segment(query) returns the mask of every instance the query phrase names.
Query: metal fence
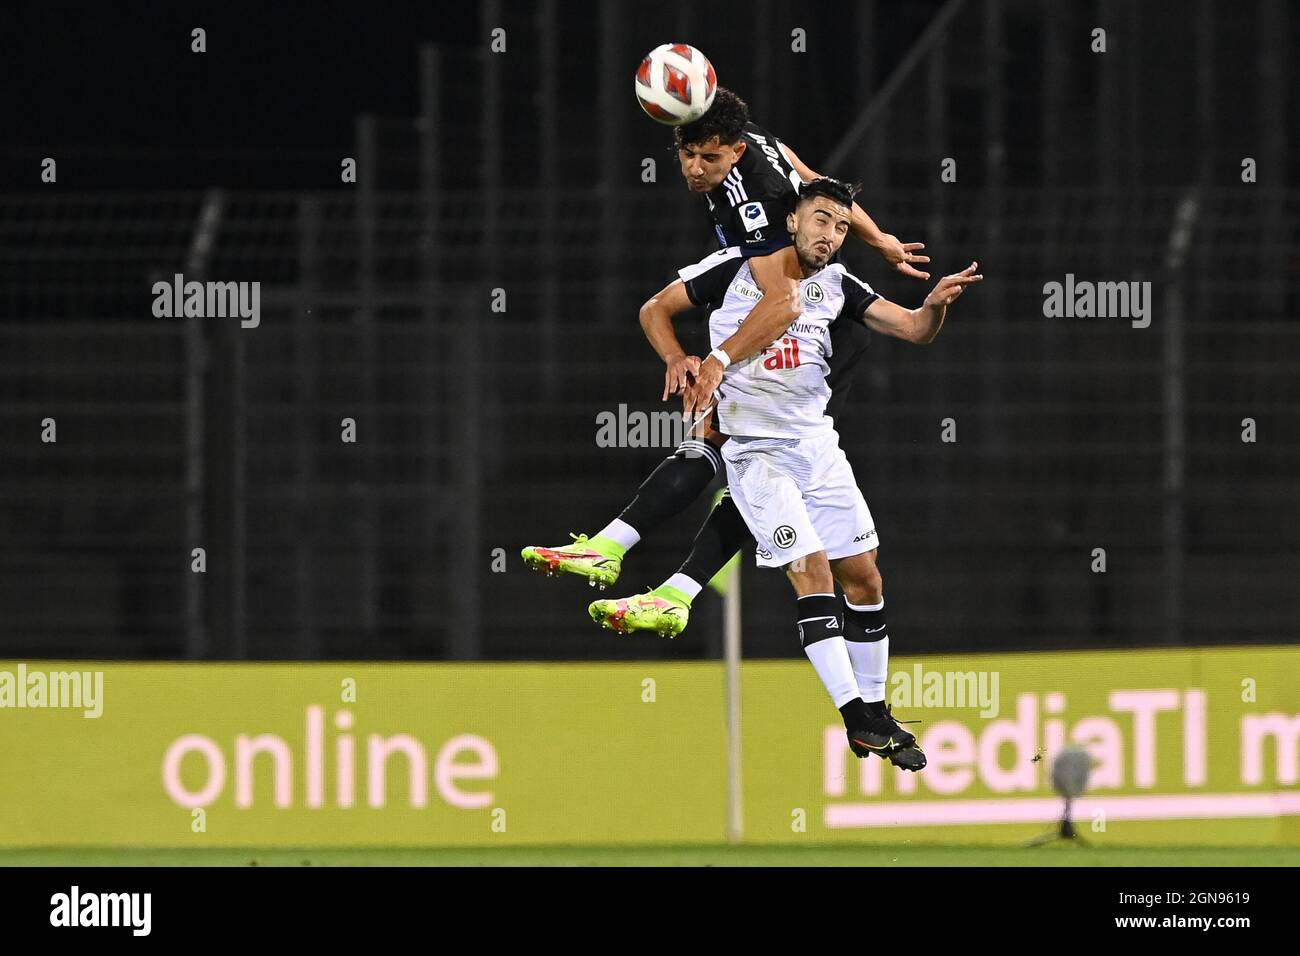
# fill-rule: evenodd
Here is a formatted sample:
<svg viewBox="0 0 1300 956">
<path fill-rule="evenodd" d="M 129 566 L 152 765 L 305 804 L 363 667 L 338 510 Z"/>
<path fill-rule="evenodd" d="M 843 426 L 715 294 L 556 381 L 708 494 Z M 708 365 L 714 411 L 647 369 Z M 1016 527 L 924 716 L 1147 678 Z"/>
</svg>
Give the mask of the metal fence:
<svg viewBox="0 0 1300 956">
<path fill-rule="evenodd" d="M 612 640 L 585 621 L 586 589 L 530 576 L 517 562 L 518 547 L 596 528 L 615 514 L 663 452 L 597 448 L 595 414 L 619 405 L 654 411 L 660 374 L 635 322 L 636 306 L 686 255 L 653 196 L 625 195 L 647 254 L 606 277 L 584 268 L 584 224 L 594 214 L 590 195 L 558 195 L 561 267 L 553 290 L 522 266 L 542 229 L 537 196 L 508 197 L 499 208 L 501 234 L 513 237 L 487 267 L 464 237 L 483 197 L 445 194 L 431 212 L 418 194 L 105 196 L 0 203 L 5 319 L 0 325 L 0 524 L 2 644 L 8 653 L 203 657 L 571 657 L 715 653 L 717 608 L 703 599 L 693 627 L 673 646 Z M 1297 416 L 1294 226 L 1269 250 L 1243 243 L 1243 233 L 1277 208 L 1284 223 L 1300 222 L 1300 193 L 1222 189 L 1191 193 L 1007 190 L 1003 208 L 953 202 L 944 217 L 944 242 L 985 262 L 988 283 L 962 302 L 931 348 L 875 340 L 839 428 L 882 532 L 881 563 L 896 631 L 911 649 L 1285 639 L 1295 619 Z M 263 282 L 261 326 L 244 330 L 237 319 L 161 319 L 150 316 L 152 282 L 190 269 L 201 275 Z M 1126 257 L 1125 279 L 1153 281 L 1154 322 L 1142 330 L 1121 319 L 1045 319 L 1044 281 L 1115 276 L 1114 257 Z M 748 653 L 786 653 L 786 583 L 773 571 L 746 575 Z M 632 591 L 673 571 L 704 511 L 704 503 L 636 550 L 622 582 Z M 884 276 L 875 262 L 852 250 L 849 263 L 899 302 L 919 299 L 926 286 Z M 920 215 L 926 195 L 894 194 L 880 213 L 896 222 Z M 1182 260 L 1171 258 L 1180 208 L 1196 206 Z M 986 246 L 990 216 L 1016 241 Z M 560 304 L 550 323 L 538 318 L 545 291 Z M 207 572 L 190 571 L 194 547 L 207 549 Z M 1242 442 L 1242 418 L 1256 419 L 1258 441 Z M 343 418 L 355 419 L 358 441 L 341 441 Z M 1106 549 L 1107 572 L 1093 572 L 1093 548 Z M 41 441 L 43 419 L 56 422 L 57 443 Z M 492 312 L 492 289 L 506 290 L 506 311 Z M 945 418 L 955 420 L 957 442 L 940 440 Z M 494 548 L 507 555 L 507 571 L 493 571 Z"/>
<path fill-rule="evenodd" d="M 356 118 L 357 182 L 329 189 L 0 194 L 0 654 L 206 658 L 565 658 L 717 655 L 721 645 L 718 602 L 701 598 L 690 628 L 674 643 L 613 639 L 586 620 L 587 589 L 528 574 L 518 548 L 596 529 L 617 513 L 664 451 L 598 449 L 595 415 L 619 407 L 657 411 L 661 373 L 635 322 L 637 306 L 712 242 L 701 211 L 682 192 L 661 132 L 633 122 L 629 83 L 600 82 L 643 53 L 625 7 L 607 3 L 558 32 L 558 3 L 529 8 L 485 2 L 482 22 L 510 26 L 512 56 L 425 47 L 413 63 L 419 116 Z M 961 301 L 932 347 L 875 339 L 838 428 L 882 534 L 881 563 L 897 650 L 939 650 L 1292 640 L 1299 603 L 1297 335 L 1300 194 L 1288 181 L 1284 38 L 1295 17 L 1275 0 L 1224 10 L 1202 0 L 1184 18 L 1167 5 L 960 3 L 901 9 L 870 3 L 806 24 L 830 57 L 789 56 L 787 10 L 758 0 L 742 21 L 708 22 L 686 1 L 642 12 L 660 37 L 683 30 L 711 54 L 771 130 L 791 131 L 805 159 L 866 180 L 863 202 L 887 229 L 928 242 L 942 272 L 979 258 L 988 281 Z M 153 318 L 152 284 L 173 277 L 262 283 L 262 320 Z M 1153 323 L 1044 316 L 1044 283 L 1083 280 L 1152 282 Z M 792 654 L 788 586 L 775 571 L 745 574 L 746 654 Z M 626 565 L 619 591 L 649 587 L 677 568 L 707 507 L 707 496 L 677 522 L 648 536 Z M 888 273 L 862 248 L 846 248 L 846 263 L 890 298 L 913 305 L 929 287 Z M 1091 60 L 1082 41 L 1095 21 L 1111 27 L 1116 56 Z M 1237 153 L 1249 150 L 1265 172 L 1257 184 L 1240 182 Z M 1232 51 L 1257 40 L 1260 58 L 1242 73 Z M 597 63 L 561 54 L 563 41 L 598 50 Z M 959 158 L 958 184 L 937 177 L 942 157 Z M 658 178 L 642 182 L 643 159 L 657 159 Z M 687 342 L 702 349 L 701 331 L 684 321 Z M 206 571 L 193 572 L 193 548 L 205 548 Z M 342 441 L 344 418 L 356 421 L 356 442 Z"/>
</svg>

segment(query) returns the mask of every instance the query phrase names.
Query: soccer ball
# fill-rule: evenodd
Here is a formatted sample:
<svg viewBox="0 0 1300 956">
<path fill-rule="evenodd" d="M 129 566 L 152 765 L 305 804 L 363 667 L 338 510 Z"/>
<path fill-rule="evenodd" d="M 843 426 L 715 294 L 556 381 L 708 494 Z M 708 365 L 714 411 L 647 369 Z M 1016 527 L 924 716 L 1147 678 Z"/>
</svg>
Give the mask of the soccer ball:
<svg viewBox="0 0 1300 956">
<path fill-rule="evenodd" d="M 635 89 L 640 106 L 650 117 L 662 123 L 675 126 L 691 122 L 701 117 L 711 107 L 716 91 L 716 76 L 713 66 L 700 51 L 686 44 L 663 44 L 650 52 L 642 61 L 636 72 Z"/>
</svg>

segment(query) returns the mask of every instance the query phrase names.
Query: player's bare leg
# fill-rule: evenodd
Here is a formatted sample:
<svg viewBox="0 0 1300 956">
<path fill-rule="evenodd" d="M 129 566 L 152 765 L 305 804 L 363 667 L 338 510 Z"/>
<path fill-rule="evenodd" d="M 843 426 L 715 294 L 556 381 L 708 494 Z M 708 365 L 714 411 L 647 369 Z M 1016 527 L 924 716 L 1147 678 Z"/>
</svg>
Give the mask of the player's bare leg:
<svg viewBox="0 0 1300 956">
<path fill-rule="evenodd" d="M 552 576 L 560 574 L 576 575 L 603 589 L 615 583 L 621 571 L 621 564 L 627 552 L 639 542 L 642 536 L 678 514 L 696 500 L 712 481 L 722 462 L 718 449 L 725 439 L 703 424 L 668 457 L 660 463 L 641 485 L 633 499 L 619 515 L 594 536 L 574 535 L 572 544 L 551 547 L 527 546 L 521 553 L 526 566 Z M 666 633 L 657 623 L 648 628 Z M 685 608 L 689 609 L 691 595 L 685 600 Z M 679 633 L 685 618 L 672 635 Z M 603 623 L 592 610 L 592 617 Z"/>
<path fill-rule="evenodd" d="M 589 604 L 589 617 L 603 627 L 623 633 L 645 631 L 672 638 L 681 633 L 688 623 L 692 602 L 712 576 L 695 573 L 689 562 L 655 589 L 621 598 L 600 599 Z M 705 419 L 692 433 L 692 439 L 705 442 L 716 451 L 726 439 Z M 701 535 L 716 536 L 719 525 L 712 512 L 695 540 L 698 549 Z M 713 479 L 710 474 L 699 487 L 700 491 Z M 659 468 L 671 467 L 670 459 Z M 735 512 L 732 505 L 724 517 Z M 628 519 L 632 506 L 622 516 Z M 747 535 L 741 519 L 740 524 L 743 534 Z M 703 472 L 695 477 L 703 480 Z M 699 491 L 690 491 L 696 497 Z M 630 520 L 640 521 L 633 515 Z"/>
</svg>

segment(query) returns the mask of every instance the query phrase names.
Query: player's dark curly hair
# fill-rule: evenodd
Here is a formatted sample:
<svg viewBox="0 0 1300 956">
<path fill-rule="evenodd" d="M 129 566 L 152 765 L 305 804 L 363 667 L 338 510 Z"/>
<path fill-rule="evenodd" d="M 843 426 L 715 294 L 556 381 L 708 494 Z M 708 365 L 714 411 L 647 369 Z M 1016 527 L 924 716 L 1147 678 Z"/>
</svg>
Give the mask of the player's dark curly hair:
<svg viewBox="0 0 1300 956">
<path fill-rule="evenodd" d="M 819 177 L 803 184 L 800 189 L 798 197 L 798 204 L 819 196 L 823 196 L 841 205 L 851 208 L 855 196 L 862 188 L 861 183 L 848 183 L 829 177 Z"/>
<path fill-rule="evenodd" d="M 707 111 L 698 119 L 674 128 L 674 140 L 677 147 L 706 143 L 716 136 L 720 144 L 729 145 L 736 143 L 742 138 L 744 129 L 750 120 L 747 104 L 731 90 L 719 85 L 716 89 L 713 103 Z"/>
</svg>

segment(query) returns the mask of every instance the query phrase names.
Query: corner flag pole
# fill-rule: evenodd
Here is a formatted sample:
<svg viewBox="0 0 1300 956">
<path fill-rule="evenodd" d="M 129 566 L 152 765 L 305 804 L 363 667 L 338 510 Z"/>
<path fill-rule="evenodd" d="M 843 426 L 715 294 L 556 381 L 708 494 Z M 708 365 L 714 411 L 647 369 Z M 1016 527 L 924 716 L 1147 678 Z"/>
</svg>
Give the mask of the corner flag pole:
<svg viewBox="0 0 1300 956">
<path fill-rule="evenodd" d="M 728 842 L 734 844 L 740 842 L 743 836 L 741 754 L 741 612 L 740 607 L 741 561 L 734 561 L 730 570 L 726 593 L 724 597 L 724 635 L 725 689 L 727 717 L 728 763 L 728 817 L 727 830 Z"/>
<path fill-rule="evenodd" d="M 727 839 L 732 845 L 740 842 L 743 836 L 743 803 L 741 761 L 741 612 L 740 608 L 741 562 L 737 553 L 709 584 L 723 592 L 724 664 L 724 688 L 726 715 L 728 788 Z M 717 404 L 717 395 L 687 429 L 689 435 L 712 414 Z M 725 488 L 714 497 L 715 507 L 725 492 Z"/>
</svg>

